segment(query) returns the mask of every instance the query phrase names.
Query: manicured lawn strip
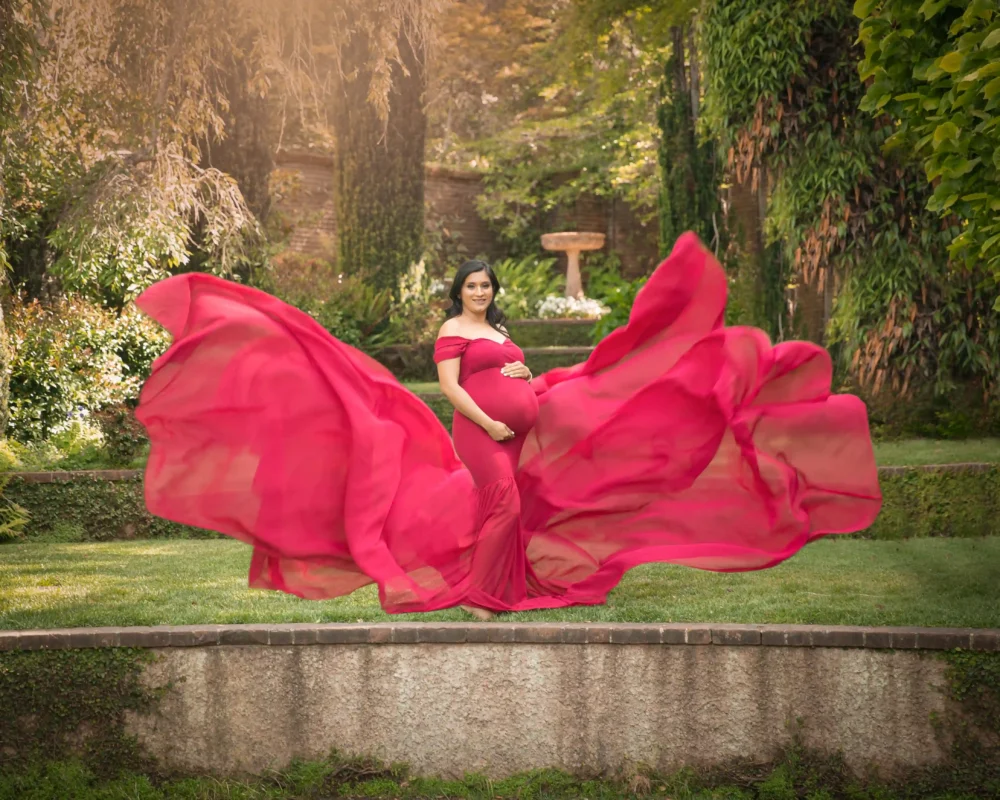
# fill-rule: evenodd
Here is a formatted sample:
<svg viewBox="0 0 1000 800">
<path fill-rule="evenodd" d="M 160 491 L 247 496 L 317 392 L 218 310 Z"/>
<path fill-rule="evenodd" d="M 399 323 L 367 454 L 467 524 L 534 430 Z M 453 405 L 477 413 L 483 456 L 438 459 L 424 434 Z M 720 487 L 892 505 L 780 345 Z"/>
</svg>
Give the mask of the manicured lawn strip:
<svg viewBox="0 0 1000 800">
<path fill-rule="evenodd" d="M 709 622 L 1000 627 L 1000 539 L 923 539 L 894 542 L 839 539 L 819 540 L 779 567 L 758 572 L 721 574 L 665 565 L 646 565 L 629 573 L 606 605 L 507 615 L 510 621 Z M 367 587 L 347 597 L 326 601 L 307 601 L 278 593 L 247 589 L 246 580 L 250 548 L 230 540 L 175 540 L 60 544 L 19 544 L 0 547 L 0 627 L 7 629 L 175 624 L 469 620 L 461 610 L 389 617 L 380 610 L 374 587 Z"/>
<path fill-rule="evenodd" d="M 952 440 L 910 439 L 896 441 L 876 442 L 874 447 L 877 463 L 881 466 L 904 466 L 938 464 L 973 463 L 1000 463 L 1000 439 L 985 438 L 983 439 Z"/>
</svg>

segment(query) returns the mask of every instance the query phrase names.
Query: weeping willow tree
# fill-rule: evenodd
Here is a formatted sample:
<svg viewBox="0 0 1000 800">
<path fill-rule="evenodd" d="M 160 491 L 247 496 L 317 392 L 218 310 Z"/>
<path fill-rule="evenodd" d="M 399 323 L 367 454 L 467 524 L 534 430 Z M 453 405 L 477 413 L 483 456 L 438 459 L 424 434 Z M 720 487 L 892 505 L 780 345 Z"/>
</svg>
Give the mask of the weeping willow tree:
<svg viewBox="0 0 1000 800">
<path fill-rule="evenodd" d="M 409 263 L 422 230 L 422 187 L 415 164 L 422 163 L 422 58 L 434 0 L 347 0 L 334 4 L 317 0 L 4 0 L 6 13 L 26 19 L 39 35 L 36 72 L 15 97 L 9 115 L 19 122 L 3 139 L 4 190 L 10 212 L 2 234 L 15 279 L 36 296 L 48 286 L 85 293 L 118 308 L 152 282 L 192 265 L 230 276 L 257 248 L 268 203 L 267 180 L 281 122 L 273 112 L 277 97 L 300 106 L 297 113 L 314 121 L 322 115 L 336 134 L 338 158 L 355 168 L 342 171 L 344 251 L 361 266 Z M 368 203 L 352 218 L 347 203 Z M 379 185 L 378 202 L 368 200 Z"/>
</svg>

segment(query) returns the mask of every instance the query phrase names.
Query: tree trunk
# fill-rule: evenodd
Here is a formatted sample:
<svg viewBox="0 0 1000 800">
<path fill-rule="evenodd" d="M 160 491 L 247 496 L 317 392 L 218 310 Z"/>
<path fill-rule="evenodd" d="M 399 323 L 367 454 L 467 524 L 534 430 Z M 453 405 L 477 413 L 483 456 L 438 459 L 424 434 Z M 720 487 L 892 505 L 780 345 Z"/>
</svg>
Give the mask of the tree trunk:
<svg viewBox="0 0 1000 800">
<path fill-rule="evenodd" d="M 10 421 L 9 404 L 10 374 L 11 368 L 11 351 L 2 301 L 6 291 L 0 293 L 0 440 L 7 437 L 7 429 Z M 2 278 L 6 284 L 6 277 Z"/>
<path fill-rule="evenodd" d="M 277 145 L 277 126 L 271 114 L 268 98 L 253 85 L 259 65 L 252 62 L 253 37 L 247 37 L 236 52 L 224 54 L 221 61 L 228 108 L 218 110 L 224 124 L 224 138 L 206 141 L 202 149 L 204 162 L 232 176 L 236 181 L 247 204 L 261 223 L 265 222 L 270 206 L 269 177 L 274 167 L 274 156 Z"/>
<path fill-rule="evenodd" d="M 367 68 L 370 44 L 364 35 L 356 32 L 343 49 L 337 108 L 332 115 L 335 138 L 335 171 L 334 198 L 337 227 L 338 265 L 343 272 L 368 276 L 378 288 L 398 291 L 398 278 L 421 257 L 424 231 L 424 154 L 426 123 L 423 101 L 426 84 L 424 52 L 404 30 L 399 39 L 400 64 L 393 64 L 388 119 L 382 120 L 368 97 L 371 74 Z"/>
<path fill-rule="evenodd" d="M 661 172 L 660 213 L 660 249 L 663 256 L 669 252 L 678 236 L 689 230 L 694 231 L 706 244 L 720 246 L 717 240 L 719 202 L 713 148 L 710 143 L 699 144 L 695 130 L 699 99 L 697 62 L 694 50 L 686 51 L 685 27 L 676 26 L 671 29 L 672 53 L 665 65 L 658 119 L 661 135 L 659 158 Z"/>
</svg>

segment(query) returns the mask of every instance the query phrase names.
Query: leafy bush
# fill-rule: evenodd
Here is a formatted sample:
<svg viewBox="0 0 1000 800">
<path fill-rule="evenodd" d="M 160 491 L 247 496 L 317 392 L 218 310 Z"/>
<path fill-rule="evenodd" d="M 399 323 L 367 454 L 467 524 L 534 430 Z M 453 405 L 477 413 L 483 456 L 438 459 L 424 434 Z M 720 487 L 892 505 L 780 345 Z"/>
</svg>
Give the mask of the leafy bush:
<svg viewBox="0 0 1000 800">
<path fill-rule="evenodd" d="M 509 319 L 521 319 L 534 317 L 541 302 L 550 295 L 559 294 L 564 288 L 564 277 L 553 271 L 556 260 L 552 258 L 540 259 L 534 256 L 529 256 L 519 259 L 508 259 L 493 265 L 501 286 L 498 303 Z"/>
<path fill-rule="evenodd" d="M 274 257 L 266 281 L 257 286 L 310 315 L 340 341 L 366 351 L 393 343 L 390 329 L 390 319 L 393 309 L 393 293 L 387 289 L 378 289 L 362 274 L 349 275 L 340 272 L 331 260 L 305 254 L 288 251 Z"/>
<path fill-rule="evenodd" d="M 132 306 L 117 315 L 85 300 L 69 297 L 45 305 L 37 301 L 26 305 L 14 304 L 7 319 L 14 350 L 11 369 L 9 434 L 20 441 L 35 441 L 66 430 L 83 414 L 111 406 L 134 403 L 155 357 L 167 347 L 169 336 Z"/>
<path fill-rule="evenodd" d="M 66 542 L 145 538 L 219 538 L 221 534 L 185 526 L 151 515 L 146 508 L 142 481 L 138 479 L 118 480 L 102 480 L 84 475 L 75 475 L 65 482 L 37 483 L 11 477 L 0 498 L 0 503 L 9 502 L 24 508 L 30 516 L 24 534 L 28 541 Z"/>
<path fill-rule="evenodd" d="M 103 439 L 103 450 L 110 465 L 121 467 L 131 466 L 143 451 L 148 442 L 145 430 L 135 417 L 131 409 L 125 406 L 119 406 L 102 410 L 95 415 Z"/>
<path fill-rule="evenodd" d="M 613 262 L 590 270 L 587 285 L 587 291 L 589 296 L 609 310 L 597 320 L 593 330 L 593 340 L 596 344 L 611 332 L 627 323 L 637 294 L 647 280 L 646 276 L 631 280 L 624 278 Z"/>
</svg>

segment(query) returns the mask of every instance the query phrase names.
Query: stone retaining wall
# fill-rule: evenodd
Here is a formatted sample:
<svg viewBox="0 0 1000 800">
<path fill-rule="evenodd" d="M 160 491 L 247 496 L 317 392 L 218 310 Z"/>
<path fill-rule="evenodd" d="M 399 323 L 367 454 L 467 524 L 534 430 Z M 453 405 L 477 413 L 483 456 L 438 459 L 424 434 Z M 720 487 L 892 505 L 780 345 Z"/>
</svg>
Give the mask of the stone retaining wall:
<svg viewBox="0 0 1000 800">
<path fill-rule="evenodd" d="M 179 627 L 0 632 L 0 650 L 129 646 L 152 648 L 158 657 L 145 676 L 152 686 L 171 685 L 156 715 L 132 717 L 128 726 L 166 767 L 233 774 L 283 766 L 295 758 L 321 758 L 333 749 L 409 763 L 417 772 L 447 776 L 476 771 L 495 777 L 551 766 L 585 775 L 639 761 L 664 772 L 684 766 L 713 766 L 743 757 L 766 762 L 788 743 L 798 725 L 804 745 L 828 753 L 841 752 L 849 767 L 859 772 L 874 763 L 887 775 L 946 759 L 948 742 L 937 736 L 930 720 L 955 710 L 943 693 L 946 663 L 932 652 L 957 648 L 995 652 L 1000 648 L 999 630 L 671 624 L 400 624 L 370 625 L 183 626 Z"/>
</svg>

